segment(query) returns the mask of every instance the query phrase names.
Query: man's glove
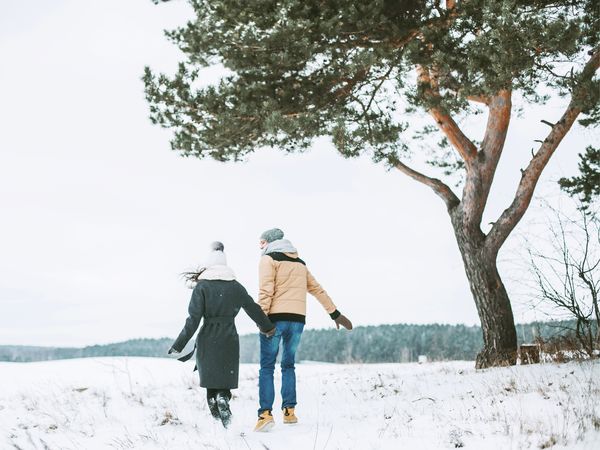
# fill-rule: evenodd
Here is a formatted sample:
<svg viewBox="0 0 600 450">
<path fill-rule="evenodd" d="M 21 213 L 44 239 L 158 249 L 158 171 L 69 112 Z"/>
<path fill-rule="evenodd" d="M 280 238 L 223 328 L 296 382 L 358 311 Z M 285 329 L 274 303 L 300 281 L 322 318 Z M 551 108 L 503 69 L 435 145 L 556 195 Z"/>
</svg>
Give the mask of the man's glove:
<svg viewBox="0 0 600 450">
<path fill-rule="evenodd" d="M 268 338 L 273 337 L 276 333 L 276 329 L 275 327 L 270 330 L 266 332 L 261 331 L 259 332 Z"/>
<path fill-rule="evenodd" d="M 342 314 L 341 314 L 336 318 L 334 319 L 337 329 L 339 329 L 340 325 L 347 329 L 348 330 L 352 330 L 353 326 L 351 321 L 346 317 Z"/>
<path fill-rule="evenodd" d="M 168 354 L 176 353 L 176 354 L 180 353 L 180 352 L 176 350 L 172 347 L 168 350 Z"/>
</svg>

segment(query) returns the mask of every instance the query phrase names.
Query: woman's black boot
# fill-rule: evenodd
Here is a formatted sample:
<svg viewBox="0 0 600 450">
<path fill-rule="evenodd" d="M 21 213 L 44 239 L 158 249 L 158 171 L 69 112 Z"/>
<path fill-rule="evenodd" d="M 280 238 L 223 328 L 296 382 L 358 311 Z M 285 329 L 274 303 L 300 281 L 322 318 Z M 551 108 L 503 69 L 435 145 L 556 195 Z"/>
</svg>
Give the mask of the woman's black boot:
<svg viewBox="0 0 600 450">
<path fill-rule="evenodd" d="M 232 414 L 229 405 L 229 401 L 230 397 L 225 393 L 219 392 L 216 397 L 216 402 L 221 421 L 224 427 L 227 429 L 231 422 L 231 418 Z"/>
</svg>

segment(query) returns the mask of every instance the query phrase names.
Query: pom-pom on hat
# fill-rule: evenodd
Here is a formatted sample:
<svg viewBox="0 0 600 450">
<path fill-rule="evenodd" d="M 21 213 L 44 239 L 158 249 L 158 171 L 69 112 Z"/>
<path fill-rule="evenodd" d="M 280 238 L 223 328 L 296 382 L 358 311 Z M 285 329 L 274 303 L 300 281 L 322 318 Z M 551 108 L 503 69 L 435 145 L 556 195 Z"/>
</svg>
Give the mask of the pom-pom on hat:
<svg viewBox="0 0 600 450">
<path fill-rule="evenodd" d="M 223 252 L 224 250 L 224 245 L 223 243 L 219 241 L 216 241 L 212 243 L 210 247 L 212 251 L 219 251 Z"/>
</svg>

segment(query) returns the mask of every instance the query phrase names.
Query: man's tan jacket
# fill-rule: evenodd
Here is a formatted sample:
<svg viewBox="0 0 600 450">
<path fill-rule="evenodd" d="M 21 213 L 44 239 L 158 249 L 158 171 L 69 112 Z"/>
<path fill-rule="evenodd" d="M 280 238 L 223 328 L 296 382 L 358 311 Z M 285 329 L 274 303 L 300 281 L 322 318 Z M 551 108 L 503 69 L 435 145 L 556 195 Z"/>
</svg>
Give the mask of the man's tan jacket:
<svg viewBox="0 0 600 450">
<path fill-rule="evenodd" d="M 298 258 L 298 253 L 274 253 L 262 255 L 259 265 L 259 305 L 267 315 L 281 315 L 284 320 L 286 315 L 293 315 L 306 316 L 306 302 L 307 292 L 314 296 L 329 314 L 334 313 L 337 308 L 327 293 L 316 280 L 307 268 L 304 262 Z"/>
</svg>

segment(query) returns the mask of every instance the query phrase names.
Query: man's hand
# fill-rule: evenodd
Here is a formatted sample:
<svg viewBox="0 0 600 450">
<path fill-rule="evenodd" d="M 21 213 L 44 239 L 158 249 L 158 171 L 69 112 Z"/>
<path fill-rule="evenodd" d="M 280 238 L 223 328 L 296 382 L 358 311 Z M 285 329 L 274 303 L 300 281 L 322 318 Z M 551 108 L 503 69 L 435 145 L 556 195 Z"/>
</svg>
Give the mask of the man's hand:
<svg viewBox="0 0 600 450">
<path fill-rule="evenodd" d="M 180 352 L 176 350 L 172 347 L 168 350 L 168 354 L 176 353 L 176 354 L 180 353 Z"/>
<path fill-rule="evenodd" d="M 268 338 L 273 337 L 276 333 L 276 329 L 275 327 L 270 330 L 266 332 L 261 331 L 259 332 Z"/>
<path fill-rule="evenodd" d="M 351 321 L 346 317 L 342 314 L 340 314 L 335 320 L 334 318 L 336 325 L 337 329 L 340 329 L 340 325 L 347 329 L 348 330 L 352 330 L 353 326 Z"/>
</svg>

